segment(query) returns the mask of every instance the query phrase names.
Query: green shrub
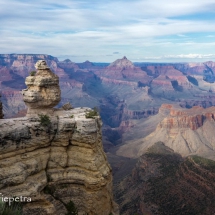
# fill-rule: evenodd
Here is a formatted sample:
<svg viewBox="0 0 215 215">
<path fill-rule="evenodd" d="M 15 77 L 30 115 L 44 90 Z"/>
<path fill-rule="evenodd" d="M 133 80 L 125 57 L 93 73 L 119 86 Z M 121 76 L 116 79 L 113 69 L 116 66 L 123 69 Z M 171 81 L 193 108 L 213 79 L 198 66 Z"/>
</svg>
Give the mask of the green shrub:
<svg viewBox="0 0 215 215">
<path fill-rule="evenodd" d="M 37 71 L 31 71 L 30 74 L 30 76 L 35 76 L 36 72 Z"/>
<path fill-rule="evenodd" d="M 99 114 L 98 110 L 95 106 L 93 109 L 93 110 L 88 111 L 85 115 L 86 118 L 96 118 L 94 117 L 99 115 Z"/>
<path fill-rule="evenodd" d="M 0 215 L 22 215 L 22 207 L 20 203 L 18 202 L 12 202 L 12 203 L 9 207 L 8 203 L 2 202 L 0 198 Z"/>
<path fill-rule="evenodd" d="M 205 158 L 195 155 L 191 156 L 191 157 L 195 163 L 206 168 L 207 169 L 213 172 L 215 172 L 215 161 Z"/>
<path fill-rule="evenodd" d="M 70 118 L 74 118 L 74 115 L 71 115 Z"/>
<path fill-rule="evenodd" d="M 51 122 L 49 116 L 44 114 L 39 114 L 39 119 L 41 127 L 42 126 L 47 126 L 51 125 Z"/>
</svg>

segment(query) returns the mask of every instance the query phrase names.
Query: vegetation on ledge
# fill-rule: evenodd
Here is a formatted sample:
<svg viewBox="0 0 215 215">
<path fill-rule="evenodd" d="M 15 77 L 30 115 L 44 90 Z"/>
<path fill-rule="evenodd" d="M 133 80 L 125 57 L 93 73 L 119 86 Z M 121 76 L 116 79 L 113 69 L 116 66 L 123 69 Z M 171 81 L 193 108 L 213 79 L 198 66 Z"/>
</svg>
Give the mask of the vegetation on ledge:
<svg viewBox="0 0 215 215">
<path fill-rule="evenodd" d="M 93 119 L 97 116 L 99 115 L 98 109 L 95 107 L 94 106 L 93 110 L 88 111 L 85 115 L 86 118 L 93 118 Z"/>
<path fill-rule="evenodd" d="M 36 72 L 37 71 L 31 71 L 30 74 L 30 76 L 35 76 Z"/>
<path fill-rule="evenodd" d="M 44 126 L 49 126 L 51 124 L 50 117 L 47 115 L 43 114 L 39 114 L 39 119 L 40 125 L 46 127 Z"/>
</svg>

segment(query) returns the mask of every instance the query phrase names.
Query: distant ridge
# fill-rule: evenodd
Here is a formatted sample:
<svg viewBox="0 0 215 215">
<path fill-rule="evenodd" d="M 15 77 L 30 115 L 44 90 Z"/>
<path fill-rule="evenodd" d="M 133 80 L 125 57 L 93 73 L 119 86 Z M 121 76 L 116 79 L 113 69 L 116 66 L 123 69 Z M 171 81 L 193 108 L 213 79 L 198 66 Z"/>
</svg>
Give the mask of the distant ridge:
<svg viewBox="0 0 215 215">
<path fill-rule="evenodd" d="M 125 56 L 121 59 L 119 59 L 115 61 L 108 66 L 108 68 L 110 68 L 114 67 L 118 69 L 120 68 L 123 69 L 129 69 L 127 68 L 132 69 L 135 67 L 131 61 L 126 58 L 126 56 Z"/>
</svg>

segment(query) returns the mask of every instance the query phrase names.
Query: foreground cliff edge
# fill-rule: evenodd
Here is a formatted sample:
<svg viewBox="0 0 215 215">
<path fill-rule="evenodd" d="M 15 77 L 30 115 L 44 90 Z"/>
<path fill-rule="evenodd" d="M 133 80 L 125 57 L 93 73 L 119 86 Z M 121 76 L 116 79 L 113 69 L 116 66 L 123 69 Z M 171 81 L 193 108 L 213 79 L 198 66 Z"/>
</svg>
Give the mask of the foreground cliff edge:
<svg viewBox="0 0 215 215">
<path fill-rule="evenodd" d="M 112 179 L 111 168 L 107 161 L 102 145 L 101 127 L 102 123 L 100 117 L 86 118 L 86 113 L 92 109 L 84 108 L 71 109 L 68 107 L 57 109 L 52 108 L 60 101 L 60 91 L 58 78 L 47 66 L 45 61 L 38 61 L 36 65 L 37 71 L 26 78 L 27 89 L 23 91 L 23 99 L 28 107 L 27 117 L 8 119 L 0 119 L 0 193 L 6 197 L 30 197 L 32 202 L 23 202 L 23 214 L 34 215 L 39 214 L 54 215 L 67 214 L 66 205 L 72 200 L 79 209 L 80 214 L 88 213 L 90 215 L 98 214 L 101 215 L 118 214 L 117 207 L 113 200 L 112 187 Z"/>
</svg>

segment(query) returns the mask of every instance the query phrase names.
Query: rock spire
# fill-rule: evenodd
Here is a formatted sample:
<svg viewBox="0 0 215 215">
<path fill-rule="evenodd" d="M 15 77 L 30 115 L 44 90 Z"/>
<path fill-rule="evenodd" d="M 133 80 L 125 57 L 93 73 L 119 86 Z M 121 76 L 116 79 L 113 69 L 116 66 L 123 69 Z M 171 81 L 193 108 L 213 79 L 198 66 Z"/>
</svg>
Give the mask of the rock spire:
<svg viewBox="0 0 215 215">
<path fill-rule="evenodd" d="M 26 79 L 25 84 L 27 85 L 27 89 L 26 89 L 22 91 L 23 97 L 23 99 L 28 108 L 28 110 L 27 114 L 36 114 L 40 112 L 49 113 L 54 110 L 52 108 L 58 104 L 61 99 L 61 93 L 59 85 L 59 80 L 58 76 L 53 73 L 48 66 L 44 60 L 39 60 L 35 65 L 37 72 L 36 71 L 32 71 L 28 77 Z"/>
</svg>

